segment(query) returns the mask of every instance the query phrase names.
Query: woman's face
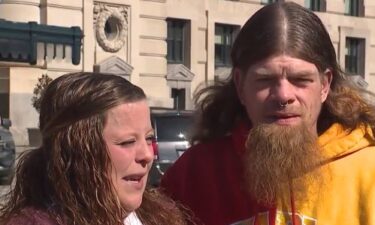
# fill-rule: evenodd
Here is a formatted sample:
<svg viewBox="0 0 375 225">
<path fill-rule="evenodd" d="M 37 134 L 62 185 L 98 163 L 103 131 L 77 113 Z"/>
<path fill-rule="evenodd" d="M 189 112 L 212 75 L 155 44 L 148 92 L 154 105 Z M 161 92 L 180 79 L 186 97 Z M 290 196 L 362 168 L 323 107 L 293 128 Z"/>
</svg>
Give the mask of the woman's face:
<svg viewBox="0 0 375 225">
<path fill-rule="evenodd" d="M 115 107 L 108 111 L 106 121 L 103 132 L 104 139 L 106 143 L 112 163 L 111 176 L 112 181 L 122 206 L 129 212 L 133 211 L 140 206 L 147 181 L 148 175 L 154 156 L 152 145 L 152 140 L 154 135 L 150 120 L 150 112 L 146 100 L 129 103 L 125 103 Z"/>
</svg>

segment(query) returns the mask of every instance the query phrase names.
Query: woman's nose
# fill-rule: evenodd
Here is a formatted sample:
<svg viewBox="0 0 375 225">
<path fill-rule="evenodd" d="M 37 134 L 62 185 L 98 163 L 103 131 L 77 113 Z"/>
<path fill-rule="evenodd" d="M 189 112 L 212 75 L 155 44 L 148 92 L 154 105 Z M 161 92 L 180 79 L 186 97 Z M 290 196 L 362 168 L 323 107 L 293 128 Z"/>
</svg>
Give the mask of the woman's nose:
<svg viewBox="0 0 375 225">
<path fill-rule="evenodd" d="M 144 166 L 151 162 L 154 158 L 154 152 L 152 146 L 152 144 L 149 144 L 148 141 L 145 140 L 141 145 L 137 151 L 136 160 L 136 161 L 140 163 Z"/>
</svg>

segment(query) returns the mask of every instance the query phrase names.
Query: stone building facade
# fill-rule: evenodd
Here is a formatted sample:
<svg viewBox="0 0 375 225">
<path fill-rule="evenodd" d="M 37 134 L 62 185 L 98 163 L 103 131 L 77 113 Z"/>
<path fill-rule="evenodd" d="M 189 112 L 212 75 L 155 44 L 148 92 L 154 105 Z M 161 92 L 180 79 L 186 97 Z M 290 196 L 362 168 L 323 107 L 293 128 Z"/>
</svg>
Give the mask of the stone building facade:
<svg viewBox="0 0 375 225">
<path fill-rule="evenodd" d="M 83 34 L 80 61 L 77 65 L 72 63 L 71 48 L 64 45 L 39 43 L 37 49 L 37 60 L 35 65 L 22 62 L 0 61 L 0 107 L 3 113 L 13 121 L 12 129 L 17 145 L 29 145 L 27 130 L 38 126 L 38 114 L 31 104 L 32 93 L 38 79 L 43 73 L 55 79 L 63 73 L 82 71 L 95 71 L 115 73 L 142 87 L 148 96 L 151 106 L 167 108 L 192 109 L 192 96 L 195 89 L 202 83 L 219 79 L 225 79 L 230 73 L 229 51 L 234 37 L 248 17 L 263 6 L 276 0 L 0 0 L 0 19 L 22 23 L 27 23 L 31 21 L 48 26 L 69 27 L 75 26 L 81 28 Z M 293 1 L 313 10 L 322 19 L 332 38 L 341 66 L 349 72 L 359 85 L 375 91 L 375 0 L 295 0 Z"/>
</svg>

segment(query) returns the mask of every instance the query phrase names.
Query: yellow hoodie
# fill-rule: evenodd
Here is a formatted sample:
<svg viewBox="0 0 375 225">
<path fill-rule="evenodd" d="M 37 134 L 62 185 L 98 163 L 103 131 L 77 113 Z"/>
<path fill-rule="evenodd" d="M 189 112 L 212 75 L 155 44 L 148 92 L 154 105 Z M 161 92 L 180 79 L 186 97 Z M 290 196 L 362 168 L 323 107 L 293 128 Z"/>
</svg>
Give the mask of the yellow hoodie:
<svg viewBox="0 0 375 225">
<path fill-rule="evenodd" d="M 324 166 L 325 180 L 324 185 L 306 195 L 306 199 L 302 199 L 300 203 L 287 200 L 279 200 L 276 215 L 276 225 L 290 224 L 299 225 L 375 225 L 375 140 L 371 129 L 367 126 L 360 126 L 353 130 L 347 130 L 339 124 L 334 124 L 324 133 L 320 136 L 318 141 L 324 152 L 327 162 Z M 293 224 L 291 214 L 294 214 L 294 222 Z M 261 218 L 257 224 L 263 224 Z"/>
</svg>

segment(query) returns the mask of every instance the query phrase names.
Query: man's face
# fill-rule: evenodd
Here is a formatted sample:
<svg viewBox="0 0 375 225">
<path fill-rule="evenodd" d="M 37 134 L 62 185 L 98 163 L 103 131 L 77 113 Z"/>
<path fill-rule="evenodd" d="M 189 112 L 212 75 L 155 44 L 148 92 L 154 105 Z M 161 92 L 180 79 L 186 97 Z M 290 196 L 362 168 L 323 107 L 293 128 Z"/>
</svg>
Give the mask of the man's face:
<svg viewBox="0 0 375 225">
<path fill-rule="evenodd" d="M 286 55 L 278 55 L 255 64 L 249 67 L 245 74 L 240 69 L 235 69 L 234 74 L 234 79 L 240 101 L 245 106 L 248 115 L 253 125 L 264 124 L 275 124 L 285 126 L 299 125 L 304 121 L 305 123 L 312 132 L 316 132 L 317 121 L 321 108 L 322 104 L 326 99 L 328 94 L 332 76 L 331 72 L 328 69 L 322 76 L 315 65 L 306 61 Z"/>
</svg>

